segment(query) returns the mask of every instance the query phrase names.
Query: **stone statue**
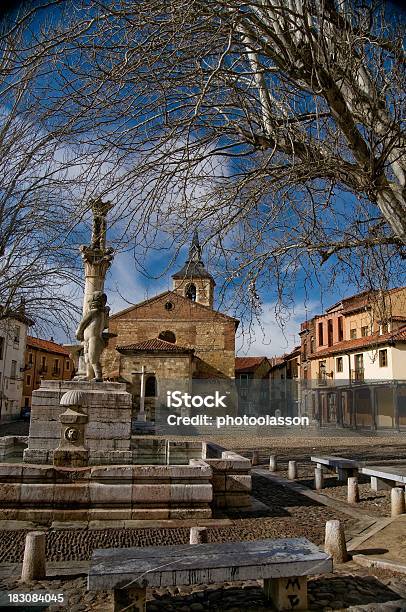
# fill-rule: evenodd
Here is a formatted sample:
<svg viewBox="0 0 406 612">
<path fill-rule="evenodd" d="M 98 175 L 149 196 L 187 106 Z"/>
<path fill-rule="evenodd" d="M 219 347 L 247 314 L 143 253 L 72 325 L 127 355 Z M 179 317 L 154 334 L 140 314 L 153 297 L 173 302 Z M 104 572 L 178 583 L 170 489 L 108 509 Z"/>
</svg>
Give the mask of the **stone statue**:
<svg viewBox="0 0 406 612">
<path fill-rule="evenodd" d="M 100 360 L 101 355 L 106 345 L 103 332 L 108 325 L 109 313 L 110 309 L 106 306 L 107 300 L 106 294 L 101 291 L 94 291 L 89 301 L 87 312 L 83 315 L 76 333 L 76 339 L 83 343 L 84 355 L 84 359 L 86 370 L 86 374 L 85 379 L 97 382 L 102 382 L 102 370 Z"/>
</svg>

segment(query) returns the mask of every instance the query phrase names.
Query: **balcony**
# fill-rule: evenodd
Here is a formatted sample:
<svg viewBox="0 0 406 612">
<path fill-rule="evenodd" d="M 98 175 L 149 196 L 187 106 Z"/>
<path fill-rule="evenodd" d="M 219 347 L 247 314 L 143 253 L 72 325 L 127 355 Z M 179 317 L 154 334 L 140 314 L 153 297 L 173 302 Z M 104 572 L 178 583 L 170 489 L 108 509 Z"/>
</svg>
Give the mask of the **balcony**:
<svg viewBox="0 0 406 612">
<path fill-rule="evenodd" d="M 324 372 L 318 374 L 317 383 L 318 386 L 327 386 L 328 382 L 327 378 L 327 374 Z"/>
<path fill-rule="evenodd" d="M 351 370 L 351 381 L 357 383 L 364 382 L 364 369 L 362 368 L 358 368 L 360 369 Z"/>
</svg>

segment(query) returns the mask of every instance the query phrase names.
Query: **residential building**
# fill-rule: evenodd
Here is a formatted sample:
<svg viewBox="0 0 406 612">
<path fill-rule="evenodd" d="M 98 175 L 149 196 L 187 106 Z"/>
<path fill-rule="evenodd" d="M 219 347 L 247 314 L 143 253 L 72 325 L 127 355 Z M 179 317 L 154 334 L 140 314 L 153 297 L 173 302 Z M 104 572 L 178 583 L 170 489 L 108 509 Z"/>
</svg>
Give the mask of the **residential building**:
<svg viewBox="0 0 406 612">
<path fill-rule="evenodd" d="M 338 424 L 347 427 L 357 427 L 375 429 L 406 429 L 406 287 L 402 287 L 383 292 L 364 292 L 341 301 L 329 308 L 326 312 L 301 325 L 301 369 L 302 385 L 301 410 L 311 417 L 320 425 Z"/>
<path fill-rule="evenodd" d="M 299 414 L 300 396 L 300 386 L 299 382 L 300 366 L 301 347 L 297 346 L 289 353 L 287 353 L 280 357 L 275 357 L 270 359 L 271 366 L 270 375 L 270 396 L 271 400 L 270 405 L 273 413 L 278 410 L 282 416 L 296 416 Z"/>
<path fill-rule="evenodd" d="M 267 357 L 263 356 L 251 356 L 247 357 L 235 357 L 235 378 L 238 394 L 239 414 L 262 413 L 263 407 L 268 413 L 269 397 L 269 380 L 271 365 Z"/>
<path fill-rule="evenodd" d="M 23 306 L 18 313 L 17 311 L 10 316 L 0 320 L 0 421 L 7 421 L 19 418 L 21 412 L 23 387 L 24 355 L 28 327 L 33 325 L 33 321 L 26 317 Z"/>
<path fill-rule="evenodd" d="M 41 379 L 52 380 L 70 380 L 74 374 L 74 365 L 67 348 L 55 342 L 52 338 L 48 340 L 27 336 L 25 351 L 25 365 L 23 391 L 23 407 L 31 407 L 32 392 L 40 387 Z"/>
</svg>

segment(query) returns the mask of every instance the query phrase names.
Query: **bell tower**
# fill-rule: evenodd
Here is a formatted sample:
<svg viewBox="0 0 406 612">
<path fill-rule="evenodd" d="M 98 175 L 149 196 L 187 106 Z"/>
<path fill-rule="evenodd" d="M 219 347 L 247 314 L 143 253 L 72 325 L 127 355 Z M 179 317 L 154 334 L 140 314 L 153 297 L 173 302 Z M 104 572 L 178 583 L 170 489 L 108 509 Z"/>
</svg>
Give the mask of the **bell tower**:
<svg viewBox="0 0 406 612">
<path fill-rule="evenodd" d="M 181 294 L 191 300 L 206 306 L 213 308 L 215 282 L 213 278 L 207 271 L 202 260 L 201 255 L 202 250 L 199 242 L 197 230 L 195 230 L 189 250 L 188 258 L 182 268 L 172 276 L 173 282 L 173 290 Z"/>
</svg>

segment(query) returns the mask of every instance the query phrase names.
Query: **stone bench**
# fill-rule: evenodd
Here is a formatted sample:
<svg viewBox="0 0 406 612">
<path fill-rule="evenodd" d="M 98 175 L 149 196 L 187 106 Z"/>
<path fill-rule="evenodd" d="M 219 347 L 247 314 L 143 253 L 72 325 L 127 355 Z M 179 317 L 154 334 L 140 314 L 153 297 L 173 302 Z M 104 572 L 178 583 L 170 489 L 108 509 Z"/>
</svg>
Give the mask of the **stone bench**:
<svg viewBox="0 0 406 612">
<path fill-rule="evenodd" d="M 376 491 L 384 489 L 390 489 L 397 486 L 405 487 L 406 483 L 406 466 L 392 465 L 394 466 L 374 466 L 373 465 L 360 468 L 360 472 L 371 477 L 371 490 Z"/>
<path fill-rule="evenodd" d="M 335 456 L 312 456 L 311 459 L 312 462 L 316 463 L 318 468 L 325 468 L 336 471 L 338 475 L 338 480 L 341 482 L 347 482 L 348 477 L 357 475 L 359 468 L 359 464 L 357 461 L 341 457 Z"/>
<path fill-rule="evenodd" d="M 307 610 L 307 576 L 332 571 L 333 566 L 331 557 L 305 538 L 290 539 L 268 539 L 245 542 L 214 544 L 189 544 L 172 546 L 116 549 L 99 549 L 94 551 L 88 576 L 88 590 L 114 590 L 114 601 L 111 609 L 115 612 L 123 610 L 145 611 L 146 587 L 187 586 L 239 581 L 263 579 L 266 598 L 272 600 L 277 610 Z"/>
</svg>

